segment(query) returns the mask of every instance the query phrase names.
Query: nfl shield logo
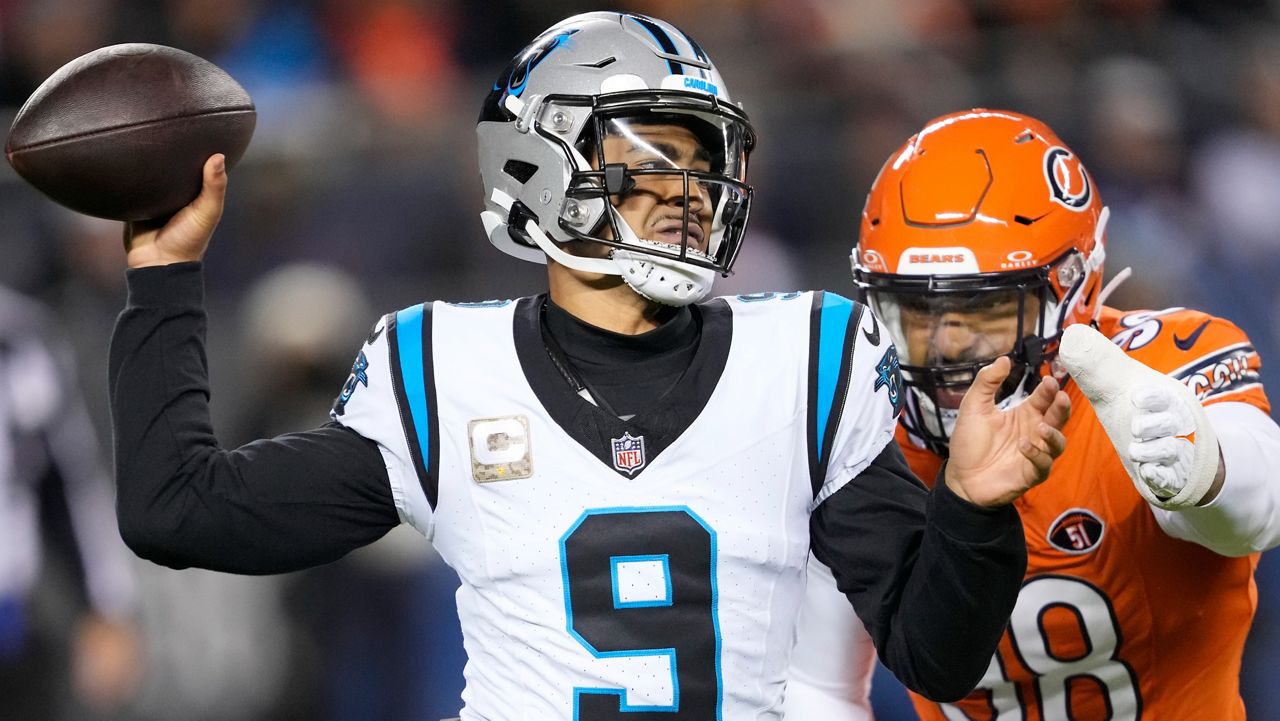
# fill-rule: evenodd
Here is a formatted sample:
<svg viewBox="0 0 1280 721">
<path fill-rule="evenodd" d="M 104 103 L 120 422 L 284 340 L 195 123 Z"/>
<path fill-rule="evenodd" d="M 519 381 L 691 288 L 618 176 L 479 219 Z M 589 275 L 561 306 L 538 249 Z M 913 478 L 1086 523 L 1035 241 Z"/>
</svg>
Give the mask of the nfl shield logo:
<svg viewBox="0 0 1280 721">
<path fill-rule="evenodd" d="M 620 438 L 611 438 L 613 461 L 614 467 L 619 471 L 632 475 L 637 471 L 643 468 L 646 462 L 643 436 L 633 437 L 628 431 Z"/>
</svg>

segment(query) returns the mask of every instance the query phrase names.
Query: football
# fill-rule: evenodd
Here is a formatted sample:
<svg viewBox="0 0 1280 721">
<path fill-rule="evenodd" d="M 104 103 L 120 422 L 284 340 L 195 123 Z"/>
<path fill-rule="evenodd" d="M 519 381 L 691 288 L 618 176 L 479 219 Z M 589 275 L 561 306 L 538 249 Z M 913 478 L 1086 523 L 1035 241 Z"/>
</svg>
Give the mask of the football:
<svg viewBox="0 0 1280 721">
<path fill-rule="evenodd" d="M 241 159 L 255 128 L 256 110 L 247 92 L 221 68 L 188 52 L 161 45 L 133 43 L 104 47 L 77 58 L 56 71 L 31 96 L 17 114 L 6 139 L 6 157 L 17 173 L 52 200 L 84 214 L 125 222 L 168 217 L 195 198 L 201 188 L 203 163 L 212 153 L 225 153 L 228 168 Z"/>
</svg>

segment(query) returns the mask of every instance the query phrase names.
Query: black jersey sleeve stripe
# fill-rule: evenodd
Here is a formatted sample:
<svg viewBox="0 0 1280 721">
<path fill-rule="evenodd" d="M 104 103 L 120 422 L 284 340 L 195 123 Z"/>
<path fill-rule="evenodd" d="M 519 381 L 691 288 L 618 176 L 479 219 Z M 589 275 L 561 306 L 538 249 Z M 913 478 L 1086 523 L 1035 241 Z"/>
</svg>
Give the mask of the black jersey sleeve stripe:
<svg viewBox="0 0 1280 721">
<path fill-rule="evenodd" d="M 434 513 L 438 500 L 440 444 L 439 420 L 434 369 L 434 364 L 424 368 L 424 381 L 428 414 L 428 443 L 424 453 L 424 463 L 426 471 L 424 490 Z M 434 359 L 433 348 L 433 325 L 432 306 L 429 302 L 425 307 L 422 334 L 422 359 Z"/>
<path fill-rule="evenodd" d="M 812 487 L 815 497 L 823 484 L 832 444 L 839 424 L 848 390 L 850 369 L 857 328 L 861 318 L 863 306 L 833 293 L 815 291 L 810 318 L 810 336 L 808 444 Z"/>
<path fill-rule="evenodd" d="M 821 477 L 815 474 L 818 467 L 818 433 L 817 428 L 818 384 L 817 361 L 819 355 L 820 335 L 822 315 L 822 303 L 824 291 L 818 290 L 813 293 L 810 312 L 809 331 L 809 365 L 807 383 L 807 406 L 808 410 L 806 423 L 807 453 L 813 491 L 815 498 L 821 486 Z"/>
<path fill-rule="evenodd" d="M 432 510 L 436 509 L 438 494 L 438 420 L 436 412 L 434 376 L 430 365 L 431 353 L 431 317 L 429 305 L 419 304 L 397 312 L 388 328 L 388 339 L 393 359 L 391 363 L 397 406 L 418 478 Z"/>
<path fill-rule="evenodd" d="M 858 338 L 858 331 L 865 308 L 863 305 L 833 294 L 828 294 L 827 303 L 832 303 L 832 298 L 838 299 L 838 303 L 851 305 L 846 319 L 844 331 L 841 335 L 838 329 L 832 329 L 836 336 L 831 339 L 831 346 L 840 350 L 839 360 L 829 364 L 838 367 L 838 373 L 829 403 L 831 408 L 823 434 L 823 442 L 818 473 L 820 489 L 821 479 L 825 478 L 838 429 L 841 423 L 851 383 L 853 355 Z M 833 325 L 844 315 L 842 310 L 833 321 Z"/>
</svg>

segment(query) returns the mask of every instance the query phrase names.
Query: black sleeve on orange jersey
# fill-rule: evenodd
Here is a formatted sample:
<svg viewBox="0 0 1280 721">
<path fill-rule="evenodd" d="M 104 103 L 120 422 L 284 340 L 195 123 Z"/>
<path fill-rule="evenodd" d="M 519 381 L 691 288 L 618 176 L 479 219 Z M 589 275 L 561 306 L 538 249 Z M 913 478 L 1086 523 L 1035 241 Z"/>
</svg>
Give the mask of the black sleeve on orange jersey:
<svg viewBox="0 0 1280 721">
<path fill-rule="evenodd" d="M 912 474 L 897 444 L 891 442 L 869 467 L 818 506 L 811 519 L 811 541 L 814 555 L 831 568 L 841 591 L 847 595 L 872 638 L 883 663 L 910 689 L 936 701 L 958 701 L 976 686 L 988 666 L 1014 606 L 1026 568 L 1027 554 L 1020 518 L 1012 506 L 986 510 L 955 497 L 940 476 L 932 493 Z"/>
<path fill-rule="evenodd" d="M 235 573 L 259 574 L 289 571 L 329 562 L 379 538 L 399 523 L 385 466 L 377 445 L 348 429 L 331 424 L 312 430 L 251 443 L 231 451 L 218 447 L 210 419 L 201 264 L 185 263 L 128 271 L 129 301 L 118 319 L 111 344 L 109 373 L 117 485 L 117 514 L 123 539 L 138 555 L 171 568 L 199 567 Z"/>
</svg>

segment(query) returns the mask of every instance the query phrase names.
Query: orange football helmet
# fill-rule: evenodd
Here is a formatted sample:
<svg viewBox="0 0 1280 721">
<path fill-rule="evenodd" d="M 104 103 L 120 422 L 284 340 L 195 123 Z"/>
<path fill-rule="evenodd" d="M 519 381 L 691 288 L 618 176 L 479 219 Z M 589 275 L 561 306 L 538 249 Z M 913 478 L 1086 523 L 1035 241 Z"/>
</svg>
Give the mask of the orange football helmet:
<svg viewBox="0 0 1280 721">
<path fill-rule="evenodd" d="M 881 317 L 899 349 L 905 383 L 910 388 L 903 420 L 908 430 L 944 455 L 960 397 L 980 367 L 1007 353 L 1015 366 L 998 399 L 1006 407 L 1022 400 L 1055 357 L 1062 329 L 1069 324 L 1094 321 L 1100 311 L 1106 213 L 1091 177 L 1074 153 L 1041 121 L 1012 112 L 977 109 L 933 119 L 889 158 L 874 182 L 863 209 L 859 239 L 850 259 L 860 295 Z M 980 329 L 983 314 L 998 311 L 1018 320 L 985 337 L 969 326 L 964 352 L 941 351 L 919 340 L 920 329 L 945 334 L 952 315 Z"/>
</svg>

